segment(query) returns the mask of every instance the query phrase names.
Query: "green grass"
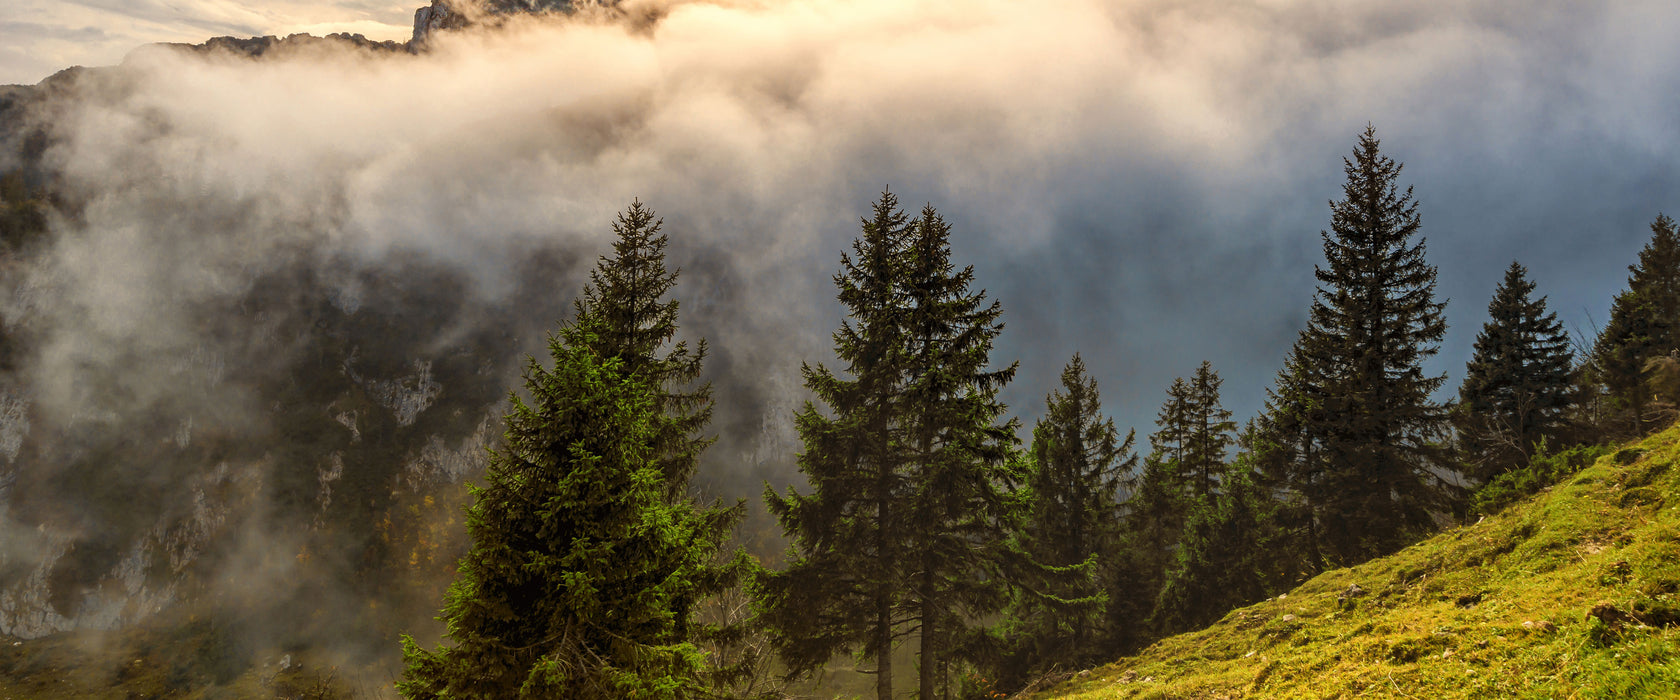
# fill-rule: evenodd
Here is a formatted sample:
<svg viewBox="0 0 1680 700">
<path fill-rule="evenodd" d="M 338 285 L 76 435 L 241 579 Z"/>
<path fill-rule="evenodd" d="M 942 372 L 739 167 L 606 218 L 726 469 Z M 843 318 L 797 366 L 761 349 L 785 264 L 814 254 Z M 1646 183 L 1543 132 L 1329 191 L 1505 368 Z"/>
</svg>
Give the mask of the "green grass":
<svg viewBox="0 0 1680 700">
<path fill-rule="evenodd" d="M 1603 457 L 1542 492 L 1472 525 L 1452 529 L 1393 555 L 1314 577 L 1289 594 L 1232 612 L 1207 629 L 1162 640 L 1141 653 L 1089 671 L 1033 698 L 1066 700 L 1206 698 L 1680 698 L 1680 468 L 1680 427 Z M 1346 595 L 1354 585 L 1364 592 Z"/>
</svg>

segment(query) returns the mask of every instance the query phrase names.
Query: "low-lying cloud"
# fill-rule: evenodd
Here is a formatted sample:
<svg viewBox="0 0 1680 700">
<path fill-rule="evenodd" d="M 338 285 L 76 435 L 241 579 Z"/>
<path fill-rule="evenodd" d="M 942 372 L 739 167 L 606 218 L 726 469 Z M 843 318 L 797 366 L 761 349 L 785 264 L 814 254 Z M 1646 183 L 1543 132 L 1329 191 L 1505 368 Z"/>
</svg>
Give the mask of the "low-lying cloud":
<svg viewBox="0 0 1680 700">
<path fill-rule="evenodd" d="M 1006 399 L 1031 422 L 1069 355 L 1082 352 L 1119 423 L 1147 432 L 1167 384 L 1206 358 L 1226 377 L 1226 406 L 1251 415 L 1305 317 L 1329 199 L 1340 196 L 1341 160 L 1368 121 L 1414 185 L 1452 328 L 1435 370 L 1458 373 L 1500 270 L 1517 257 L 1568 323 L 1590 333 L 1660 210 L 1674 208 L 1680 140 L 1680 48 L 1663 31 L 1680 13 L 1666 3 L 1249 1 L 743 0 L 638 4 L 658 22 L 621 24 L 597 15 L 519 19 L 496 30 L 438 33 L 420 55 L 315 45 L 256 59 L 162 48 L 135 51 L 117 71 L 84 80 L 82 96 L 50 117 L 55 143 L 44 156 L 80 212 L 55 223 L 57 242 L 25 270 L 5 317 L 41 338 L 23 367 L 40 413 L 65 426 L 146 415 L 192 416 L 191 431 L 269 435 L 278 410 L 261 391 L 277 363 L 298 361 L 296 301 L 252 311 L 252 299 L 281 299 L 293 278 L 330 289 L 333 309 L 385 324 L 384 308 L 448 308 L 404 356 L 323 370 L 415 387 L 417 367 L 507 323 L 506 357 L 535 350 L 610 240 L 611 218 L 637 197 L 664 215 L 688 335 L 709 340 L 721 404 L 707 478 L 752 497 L 756 478 L 792 479 L 788 415 L 800 400 L 799 363 L 825 361 L 840 312 L 829 280 L 870 201 L 889 185 L 909 209 L 930 201 L 955 224 L 954 253 L 1006 308 L 995 362 L 1024 361 Z M 419 269 L 448 286 L 410 290 L 401 277 Z"/>
</svg>

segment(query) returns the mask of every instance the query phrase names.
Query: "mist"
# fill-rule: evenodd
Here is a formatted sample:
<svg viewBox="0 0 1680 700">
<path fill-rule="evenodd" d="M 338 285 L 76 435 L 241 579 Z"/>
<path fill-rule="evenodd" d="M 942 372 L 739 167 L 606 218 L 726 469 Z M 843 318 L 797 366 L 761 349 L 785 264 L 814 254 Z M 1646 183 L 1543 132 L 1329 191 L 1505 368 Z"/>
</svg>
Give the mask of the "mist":
<svg viewBox="0 0 1680 700">
<path fill-rule="evenodd" d="M 21 573 L 0 603 L 13 635 L 134 621 L 183 594 L 154 576 L 106 574 L 82 582 L 83 601 L 46 602 L 29 576 L 50 577 L 59 556 L 87 556 L 96 571 L 120 572 L 133 551 L 214 558 L 205 586 L 276 598 L 332 589 L 330 579 L 293 586 L 299 542 L 280 513 L 343 504 L 372 411 L 392 436 L 419 424 L 402 475 L 446 484 L 472 475 L 525 353 L 536 354 L 610 244 L 612 217 L 638 197 L 664 217 L 686 339 L 706 339 L 720 408 L 700 482 L 715 496 L 756 498 L 764 481 L 794 483 L 791 413 L 802 401 L 800 363 L 832 362 L 830 336 L 842 315 L 830 280 L 872 199 L 889 187 L 910 210 L 930 202 L 954 224 L 953 251 L 1006 310 L 993 364 L 1023 363 L 1004 399 L 1029 427 L 1069 356 L 1082 352 L 1116 422 L 1147 435 L 1168 383 L 1208 359 L 1225 378 L 1225 406 L 1251 416 L 1305 319 L 1330 199 L 1340 197 L 1342 158 L 1369 122 L 1415 189 L 1451 330 L 1434 364 L 1453 392 L 1500 271 L 1517 258 L 1568 325 L 1590 336 L 1680 179 L 1680 49 L 1665 32 L 1680 10 L 1662 2 L 1356 2 L 877 0 L 629 3 L 632 23 L 602 13 L 514 19 L 497 28 L 436 34 L 419 55 L 318 44 L 260 58 L 159 46 L 137 49 L 117 68 L 83 75 L 65 97 L 25 116 L 52 136 L 41 162 L 76 210 L 54 220 L 50 244 L 9 264 L 4 324 L 32 337 L 5 400 L 21 406 L 0 430 L 13 507 L 0 544 Z M 343 454 L 294 454 L 282 396 L 312 370 L 372 397 L 371 404 L 330 403 Z M 118 516 L 109 507 L 123 493 L 153 499 Z M 91 478 L 120 489 L 94 499 L 80 489 Z M 293 491 L 316 494 L 306 508 L 274 498 Z M 132 544 L 149 531 L 204 533 Z M 323 336 L 349 359 L 319 355 Z M 321 331 L 324 317 L 360 331 Z M 427 413 L 441 399 L 460 415 Z"/>
</svg>

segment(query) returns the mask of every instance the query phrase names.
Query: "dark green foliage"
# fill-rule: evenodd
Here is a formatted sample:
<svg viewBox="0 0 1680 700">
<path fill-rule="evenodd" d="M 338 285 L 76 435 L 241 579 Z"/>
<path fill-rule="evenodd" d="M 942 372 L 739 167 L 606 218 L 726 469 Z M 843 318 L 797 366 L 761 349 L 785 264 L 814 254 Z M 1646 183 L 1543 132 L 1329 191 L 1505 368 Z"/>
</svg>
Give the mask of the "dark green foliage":
<svg viewBox="0 0 1680 700">
<path fill-rule="evenodd" d="M 663 301 L 677 275 L 664 269 L 664 238 L 651 212 L 637 202 L 614 223 L 616 257 L 601 259 L 571 321 L 550 337 L 551 371 L 531 359 L 525 373 L 530 404 L 513 394 L 504 445 L 493 452 L 483 488 L 475 488 L 467 521 L 473 544 L 450 591 L 442 618 L 453 645 L 427 652 L 405 636 L 406 673 L 398 688 L 408 697 L 685 698 L 710 694 L 709 685 L 727 685 L 736 669 L 710 669 L 696 641 L 725 639 L 735 633 L 695 622 L 699 602 L 731 588 L 752 565 L 742 554 L 719 564 L 719 554 L 743 508 L 699 507 L 686 496 L 688 478 L 706 441 L 692 436 L 710 417 L 709 387 L 678 394 L 699 372 L 704 346 L 692 357 L 681 342 L 660 356 L 676 333 L 677 302 Z"/>
<path fill-rule="evenodd" d="M 659 392 L 660 425 L 656 435 L 657 453 L 672 498 L 684 498 L 701 452 L 713 441 L 696 436 L 712 418 L 711 386 L 707 383 L 685 393 L 684 389 L 699 376 L 706 353 L 705 340 L 700 340 L 692 354 L 685 340 L 671 345 L 676 335 L 679 301 L 665 298 L 676 282 L 678 271 L 667 271 L 664 262 L 668 237 L 660 233 L 663 220 L 656 220 L 654 212 L 637 200 L 613 222 L 615 257 L 602 257 L 581 297 L 575 304 L 577 317 L 598 316 L 600 331 L 590 346 L 603 357 L 622 359 L 626 372 L 646 378 Z"/>
<path fill-rule="evenodd" d="M 909 520 L 904 502 L 912 491 L 907 472 L 907 436 L 900 393 L 908 363 L 900 283 L 910 228 L 891 193 L 883 193 L 853 246 L 854 257 L 844 254 L 835 281 L 849 316 L 834 334 L 836 356 L 845 366 L 845 377 L 819 365 L 802 367 L 806 385 L 832 415 L 827 415 L 809 401 L 795 418 L 804 446 L 798 463 L 810 486 L 808 495 L 791 489 L 785 497 L 766 486 L 766 503 L 793 541 L 786 570 L 763 577 L 760 588 L 763 621 L 791 676 L 812 673 L 839 652 L 850 650 L 876 662 L 878 696 L 892 698 L 891 650 L 897 638 L 908 553 L 904 542 Z"/>
<path fill-rule="evenodd" d="M 1545 297 L 1531 298 L 1535 286 L 1525 278 L 1526 269 L 1513 261 L 1489 306 L 1490 318 L 1476 338 L 1474 354 L 1467 366 L 1467 375 L 1459 391 L 1460 403 L 1455 416 L 1462 448 L 1471 462 L 1474 475 L 1485 481 L 1525 461 L 1537 442 L 1548 438 L 1556 442 L 1565 411 L 1570 407 L 1573 390 L 1573 359 L 1567 335 L 1555 314 L 1546 311 Z"/>
<path fill-rule="evenodd" d="M 1046 412 L 1034 427 L 1030 461 L 1025 465 L 1027 513 L 1019 535 L 1031 563 L 1015 575 L 1017 590 L 1003 630 L 1005 650 L 988 672 L 1000 688 L 1019 688 L 1035 675 L 1056 668 L 1083 668 L 1101 659 L 1107 650 L 1097 643 L 1101 636 L 1106 593 L 1096 572 L 1117 570 L 1120 537 L 1119 502 L 1121 485 L 1136 463 L 1131 432 L 1122 441 L 1112 421 L 1102 416 L 1097 382 L 1087 374 L 1082 358 L 1076 354 L 1061 374 L 1062 388 L 1046 397 Z"/>
<path fill-rule="evenodd" d="M 1316 551 L 1339 565 L 1357 562 L 1395 549 L 1434 526 L 1431 513 L 1449 510 L 1457 493 L 1438 474 L 1446 459 L 1437 441 L 1444 435 L 1445 410 L 1429 398 L 1445 377 L 1424 375 L 1422 361 L 1435 354 L 1445 331 L 1443 304 L 1434 301 L 1436 269 L 1425 261 L 1423 240 L 1415 238 L 1421 224 L 1410 189 L 1400 192 L 1395 184 L 1402 167 L 1380 153 L 1373 128 L 1367 128 L 1345 169 L 1344 199 L 1332 203 L 1332 231 L 1322 233 L 1327 266 L 1315 270 L 1319 285 L 1309 317 L 1269 402 L 1268 439 L 1278 447 L 1262 466 L 1304 498 L 1315 522 L 1308 529 Z"/>
<path fill-rule="evenodd" d="M 1534 454 L 1523 463 L 1494 477 L 1474 494 L 1470 511 L 1475 514 L 1490 515 L 1525 497 L 1538 493 L 1543 489 L 1553 485 L 1614 450 L 1606 445 L 1580 445 L 1555 453 L 1549 452 L 1545 441 L 1535 444 Z"/>
<path fill-rule="evenodd" d="M 930 698 L 947 689 L 952 654 L 976 621 L 998 613 L 1008 600 L 1008 587 L 1003 575 L 1012 531 L 1012 507 L 1003 490 L 1015 480 L 1006 466 L 1016 444 L 1017 421 L 1007 418 L 997 394 L 1015 374 L 1016 365 L 989 371 L 991 345 L 1002 329 L 1000 303 L 987 301 L 983 291 L 972 291 L 973 267 L 957 270 L 950 260 L 950 227 L 930 205 L 910 225 L 903 284 L 907 371 L 903 397 L 911 487 L 907 542 L 913 553 L 909 573 L 913 608 L 907 616 L 919 630 L 919 697 Z"/>
<path fill-rule="evenodd" d="M 1652 397 L 1646 382 L 1646 367 L 1651 360 L 1666 356 L 1680 346 L 1680 338 L 1676 334 L 1680 326 L 1680 241 L 1672 219 L 1660 214 L 1651 225 L 1652 238 L 1640 252 L 1638 263 L 1629 267 L 1628 288 L 1615 297 L 1608 322 L 1597 338 L 1590 360 L 1591 376 L 1607 388 L 1618 429 L 1629 434 L 1643 433 L 1659 416 L 1651 411 Z"/>
<path fill-rule="evenodd" d="M 1222 494 L 1195 498 L 1190 508 L 1174 559 L 1158 598 L 1153 622 L 1162 631 L 1169 634 L 1202 627 L 1219 619 L 1226 611 L 1261 600 L 1266 595 L 1270 513 L 1270 499 L 1256 484 L 1246 464 L 1227 473 Z"/>
<path fill-rule="evenodd" d="M 991 342 L 1001 330 L 1001 306 L 972 291 L 973 268 L 956 269 L 950 261 L 949 225 L 930 207 L 909 222 L 885 192 L 853 247 L 857 259 L 845 255 L 836 281 L 849 316 L 835 336 L 837 354 L 851 378 L 841 378 L 823 367 L 805 367 L 807 385 L 833 414 L 831 418 L 809 403 L 796 419 L 805 447 L 799 463 L 811 486 L 811 495 L 766 493 L 769 506 L 795 541 L 788 569 L 765 580 L 765 618 L 792 673 L 812 671 L 841 650 L 855 650 L 877 662 L 877 695 L 891 696 L 890 650 L 904 623 L 910 623 L 920 638 L 920 687 L 924 698 L 945 688 L 953 653 L 971 637 L 972 622 L 999 611 L 1008 599 L 1004 578 L 1012 503 L 1005 490 L 1012 480 L 1008 465 L 1016 424 L 1006 419 L 996 393 L 1014 375 L 1014 367 L 988 371 Z"/>
<path fill-rule="evenodd" d="M 704 657 L 689 639 L 691 621 L 678 609 L 727 536 L 731 521 L 727 514 L 703 513 L 665 497 L 665 480 L 652 450 L 659 427 L 656 390 L 648 380 L 628 373 L 623 360 L 603 357 L 592 348 L 600 339 L 593 326 L 572 324 L 551 339 L 552 370 L 532 361 L 525 376 L 531 403 L 513 395 L 504 446 L 493 453 L 483 489 L 475 487 L 467 525 L 473 541 L 442 613 L 452 645 L 427 652 L 405 636 L 405 673 L 397 689 L 408 698 L 680 698 L 700 695 Z"/>
</svg>

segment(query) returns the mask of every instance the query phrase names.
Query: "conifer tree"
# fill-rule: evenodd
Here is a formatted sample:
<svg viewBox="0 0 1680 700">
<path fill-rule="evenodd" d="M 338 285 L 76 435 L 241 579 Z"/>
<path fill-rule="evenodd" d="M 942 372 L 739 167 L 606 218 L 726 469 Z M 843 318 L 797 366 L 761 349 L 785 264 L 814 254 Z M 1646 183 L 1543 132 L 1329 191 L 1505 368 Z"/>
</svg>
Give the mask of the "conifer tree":
<svg viewBox="0 0 1680 700">
<path fill-rule="evenodd" d="M 930 698 L 948 689 L 947 671 L 953 650 L 977 621 L 996 614 L 1008 600 L 1008 588 L 1003 574 L 1013 533 L 1013 514 L 1004 490 L 1017 480 L 1007 467 L 1016 442 L 1017 421 L 1007 417 L 997 394 L 1015 374 L 1017 364 L 989 370 L 991 345 L 1002 329 L 1000 304 L 971 289 L 974 268 L 957 269 L 951 261 L 950 225 L 929 205 L 910 226 L 903 277 L 907 371 L 904 398 L 911 498 L 908 536 L 911 609 L 906 617 L 917 627 L 919 646 L 919 697 Z"/>
<path fill-rule="evenodd" d="M 1532 453 L 1535 443 L 1546 437 L 1557 438 L 1557 428 L 1571 402 L 1573 365 L 1568 336 L 1554 314 L 1546 310 L 1546 297 L 1531 298 L 1536 285 L 1526 279 L 1526 270 L 1514 260 L 1489 305 L 1490 318 L 1476 338 L 1473 356 L 1467 366 L 1466 378 L 1460 388 L 1460 404 L 1457 415 L 1462 443 L 1476 466 L 1475 474 L 1484 481 L 1523 461 Z"/>
<path fill-rule="evenodd" d="M 1208 362 L 1204 360 L 1189 383 L 1184 415 L 1187 425 L 1182 471 L 1189 482 L 1190 490 L 1195 497 L 1205 498 L 1212 493 L 1215 483 L 1222 478 L 1227 453 L 1235 440 L 1234 434 L 1235 424 L 1231 419 L 1231 412 L 1222 408 L 1220 401 L 1221 379 Z"/>
<path fill-rule="evenodd" d="M 591 346 L 601 356 L 623 360 L 627 372 L 644 375 L 659 392 L 660 425 L 656 435 L 657 457 L 666 476 L 668 495 L 674 499 L 685 498 L 701 452 L 713 441 L 697 435 L 710 421 L 712 410 L 710 383 L 687 389 L 700 375 L 707 348 L 702 338 L 691 353 L 687 341 L 677 341 L 679 302 L 667 296 L 675 285 L 679 272 L 665 267 L 665 251 L 669 238 L 660 232 L 664 221 L 637 199 L 612 223 L 614 257 L 601 257 L 580 299 L 575 302 L 576 317 L 598 317 L 600 330 Z"/>
<path fill-rule="evenodd" d="M 1666 355 L 1680 346 L 1680 239 L 1672 219 L 1660 213 L 1651 225 L 1652 238 L 1640 252 L 1638 263 L 1629 267 L 1628 288 L 1615 297 L 1608 323 L 1598 336 L 1590 359 L 1593 376 L 1604 385 L 1625 418 L 1622 422 L 1631 433 L 1644 432 L 1649 422 L 1650 393 L 1646 384 L 1645 366 L 1652 359 Z"/>
<path fill-rule="evenodd" d="M 1153 616 L 1156 627 L 1165 635 L 1205 627 L 1232 609 L 1264 598 L 1269 516 L 1266 512 L 1269 500 L 1256 484 L 1246 464 L 1227 475 L 1222 493 L 1194 497 L 1171 565 L 1165 577 Z"/>
<path fill-rule="evenodd" d="M 1076 353 L 1061 374 L 1061 389 L 1047 396 L 1045 415 L 1035 424 L 1027 473 L 1028 509 L 1021 535 L 1026 555 L 1047 570 L 1028 585 L 1017 585 L 1017 596 L 1009 613 L 1009 656 L 994 672 L 1003 688 L 1024 685 L 1028 674 L 1046 671 L 1052 666 L 1082 666 L 1099 658 L 1103 650 L 1095 642 L 1103 621 L 1104 586 L 1092 577 L 1089 564 L 1115 570 L 1121 529 L 1119 499 L 1124 480 L 1136 464 L 1133 432 L 1121 439 L 1112 420 L 1102 416 L 1097 382 L 1088 375 L 1082 358 Z"/>
<path fill-rule="evenodd" d="M 1344 199 L 1332 202 L 1332 229 L 1322 234 L 1327 264 L 1314 272 L 1319 284 L 1307 326 L 1294 345 L 1287 393 L 1292 413 L 1286 420 L 1298 441 L 1292 486 L 1312 507 L 1319 551 L 1336 563 L 1351 563 L 1389 552 L 1433 525 L 1431 511 L 1447 510 L 1455 493 L 1437 474 L 1446 459 L 1437 441 L 1444 434 L 1445 410 L 1429 398 L 1446 377 L 1425 375 L 1421 363 L 1436 352 L 1445 331 L 1444 303 L 1434 301 L 1436 270 L 1426 261 L 1417 208 L 1410 187 L 1402 193 L 1396 184 L 1402 166 L 1381 154 L 1374 129 L 1367 127 L 1345 168 Z"/>
<path fill-rule="evenodd" d="M 660 425 L 658 392 L 648 379 L 629 370 L 623 359 L 600 356 L 598 319 L 586 317 L 563 327 L 550 340 L 551 370 L 531 360 L 525 375 L 530 404 L 513 394 L 504 446 L 493 451 L 483 488 L 474 487 L 467 520 L 473 543 L 449 592 L 442 616 L 451 644 L 428 652 L 404 636 L 405 672 L 397 687 L 406 698 L 700 698 L 706 659 L 692 642 L 685 601 L 711 568 L 735 520 L 729 511 L 702 511 L 665 497 L 665 479 L 653 452 Z"/>
<path fill-rule="evenodd" d="M 892 649 L 900 635 L 909 564 L 906 546 L 910 517 L 907 501 L 913 491 L 907 474 L 908 440 L 903 395 L 909 360 L 904 331 L 905 306 L 902 286 L 909 225 L 891 192 L 883 192 L 853 245 L 853 255 L 844 255 L 835 281 L 848 316 L 834 335 L 836 357 L 846 366 L 842 375 L 820 365 L 802 367 L 806 385 L 827 408 L 827 414 L 809 401 L 796 416 L 796 426 L 805 446 L 798 463 L 810 486 L 808 495 L 791 489 L 785 497 L 766 486 L 766 503 L 792 541 L 786 570 L 763 577 L 760 592 L 763 619 L 791 676 L 811 673 L 840 651 L 854 651 L 875 663 L 877 698 L 893 698 Z"/>
<path fill-rule="evenodd" d="M 513 395 L 505 446 L 493 453 L 484 489 L 475 489 L 467 523 L 474 543 L 449 594 L 443 618 L 454 646 L 426 652 L 405 638 L 406 673 L 400 688 L 408 697 L 699 697 L 705 684 L 726 683 L 732 670 L 710 667 L 693 642 L 723 633 L 693 619 L 698 603 L 735 585 L 754 566 L 742 552 L 726 560 L 718 555 L 745 507 L 698 506 L 687 497 L 688 481 L 700 451 L 711 441 L 694 436 L 710 418 L 710 386 L 683 393 L 700 372 L 705 343 L 691 356 L 685 343 L 671 344 L 677 329 L 677 301 L 664 301 L 678 274 L 664 267 L 665 240 L 652 213 L 637 200 L 615 223 L 615 257 L 602 257 L 570 320 L 550 340 L 552 371 L 531 360 L 525 377 L 532 404 Z"/>
</svg>

